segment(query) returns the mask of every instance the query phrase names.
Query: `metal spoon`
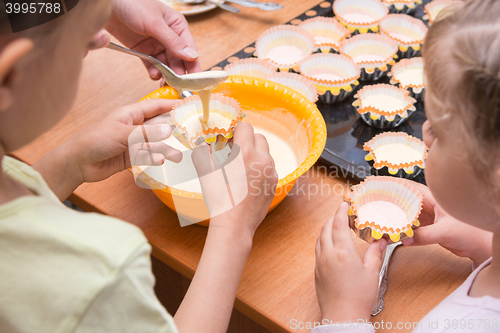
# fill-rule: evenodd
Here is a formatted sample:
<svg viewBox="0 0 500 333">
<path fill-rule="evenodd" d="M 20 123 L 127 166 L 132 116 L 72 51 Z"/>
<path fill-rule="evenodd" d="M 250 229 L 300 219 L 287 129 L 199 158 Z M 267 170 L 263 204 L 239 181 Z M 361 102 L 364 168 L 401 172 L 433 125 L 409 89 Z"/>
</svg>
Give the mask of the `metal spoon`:
<svg viewBox="0 0 500 333">
<path fill-rule="evenodd" d="M 258 2 L 249 0 L 224 0 L 227 2 L 235 3 L 245 7 L 249 7 L 258 8 L 265 11 L 271 11 L 283 8 L 283 6 L 279 4 L 269 2 L 263 3 Z M 222 5 L 229 7 L 233 9 L 236 9 L 235 13 L 240 10 L 231 6 L 225 5 L 215 0 L 181 0 L 182 2 L 190 4 L 198 4 L 206 2 L 216 5 L 227 10 L 231 10 L 222 7 Z"/>
<path fill-rule="evenodd" d="M 229 74 L 223 71 L 212 71 L 182 75 L 178 75 L 156 58 L 147 55 L 121 46 L 110 42 L 107 48 L 125 53 L 136 56 L 140 58 L 148 61 L 156 67 L 164 77 L 167 83 L 174 88 L 181 94 L 185 90 L 190 90 L 197 91 L 210 89 L 214 89 L 228 78 Z"/>
<path fill-rule="evenodd" d="M 184 3 L 189 4 L 199 4 L 207 2 L 216 6 L 222 9 L 229 11 L 233 13 L 237 13 L 241 10 L 239 9 L 215 0 L 180 0 Z"/>
<path fill-rule="evenodd" d="M 400 240 L 400 242 L 394 243 L 387 246 L 385 255 L 382 267 L 379 274 L 379 279 L 378 292 L 377 299 L 375 305 L 372 310 L 371 315 L 374 316 L 378 315 L 383 309 L 385 305 L 384 298 L 385 293 L 387 289 L 387 275 L 389 262 L 392 255 L 396 247 L 402 244 Z"/>
</svg>

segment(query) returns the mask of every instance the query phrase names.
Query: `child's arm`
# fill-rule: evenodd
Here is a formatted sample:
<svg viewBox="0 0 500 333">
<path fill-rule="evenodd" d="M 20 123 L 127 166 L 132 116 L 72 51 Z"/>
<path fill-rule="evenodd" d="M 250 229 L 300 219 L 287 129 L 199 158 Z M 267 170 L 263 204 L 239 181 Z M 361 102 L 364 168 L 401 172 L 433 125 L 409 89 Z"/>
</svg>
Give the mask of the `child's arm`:
<svg viewBox="0 0 500 333">
<path fill-rule="evenodd" d="M 239 146 L 244 162 L 244 170 L 233 170 L 230 164 L 224 168 L 233 198 L 244 197 L 243 201 L 230 210 L 217 214 L 216 210 L 227 203 L 220 200 L 227 189 L 224 180 L 218 183 L 216 179 L 204 179 L 202 175 L 212 176 L 208 151 L 208 147 L 200 148 L 193 153 L 193 160 L 200 176 L 204 198 L 212 217 L 204 249 L 194 277 L 184 299 L 174 317 L 179 332 L 226 332 L 233 306 L 238 286 L 246 260 L 252 247 L 252 241 L 255 231 L 265 216 L 274 197 L 274 187 L 278 181 L 273 160 L 269 153 L 269 148 L 266 140 L 262 135 L 254 134 L 252 126 L 247 123 L 241 123 L 234 130 L 234 144 Z M 233 177 L 241 171 L 243 175 L 239 177 Z"/>
<path fill-rule="evenodd" d="M 141 148 L 144 141 L 142 129 L 146 131 L 149 143 L 167 139 L 171 133 L 171 128 L 167 125 L 143 125 L 145 121 L 156 116 L 169 112 L 176 100 L 151 99 L 120 108 L 97 123 L 85 128 L 66 141 L 49 152 L 32 165 L 41 174 L 51 189 L 61 201 L 66 199 L 78 186 L 85 182 L 96 182 L 107 178 L 114 174 L 131 166 L 130 153 L 135 164 L 150 165 L 161 165 L 164 157 L 178 163 L 182 157 L 178 151 L 163 144 L 159 145 L 149 145 L 149 149 L 153 150 L 153 161 L 136 161 L 142 157 L 149 158 L 149 153 L 142 154 Z"/>
<path fill-rule="evenodd" d="M 327 221 L 322 229 L 316 245 L 316 266 L 315 270 L 316 290 L 322 317 L 322 323 L 355 323 L 369 320 L 371 312 L 376 300 L 378 284 L 379 272 L 382 265 L 382 256 L 387 244 L 386 240 L 374 241 L 369 247 L 362 261 L 358 255 L 354 243 L 348 221 L 348 203 L 342 203 L 338 209 L 334 217 Z M 361 324 L 359 328 L 364 328 Z"/>
<path fill-rule="evenodd" d="M 492 249 L 493 233 L 484 230 L 470 225 L 460 221 L 452 217 L 447 213 L 437 204 L 428 187 L 411 181 L 407 181 L 422 193 L 424 197 L 423 209 L 419 219 L 421 223 L 421 227 L 414 229 L 414 238 L 407 238 L 402 241 L 405 246 L 410 246 L 434 244 L 439 244 L 457 255 L 463 257 L 467 257 L 474 261 L 475 265 L 479 265 L 492 256 Z"/>
</svg>

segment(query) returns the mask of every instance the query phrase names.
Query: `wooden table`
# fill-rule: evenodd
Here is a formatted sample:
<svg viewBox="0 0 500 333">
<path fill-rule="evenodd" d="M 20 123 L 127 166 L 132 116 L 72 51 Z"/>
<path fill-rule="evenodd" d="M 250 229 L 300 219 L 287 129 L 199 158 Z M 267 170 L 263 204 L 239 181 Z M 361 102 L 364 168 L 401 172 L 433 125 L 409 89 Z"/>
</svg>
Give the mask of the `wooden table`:
<svg viewBox="0 0 500 333">
<path fill-rule="evenodd" d="M 322 225 L 335 211 L 352 181 L 338 176 L 335 169 L 318 164 L 299 180 L 292 192 L 265 220 L 255 235 L 254 246 L 247 262 L 238 291 L 229 332 L 308 332 L 297 327 L 321 320 L 314 287 L 314 245 Z M 99 183 L 85 184 L 77 189 L 70 199 L 84 210 L 99 212 L 133 223 L 142 229 L 153 247 L 153 263 L 157 281 L 157 295 L 171 313 L 175 311 L 197 266 L 208 229 L 196 225 L 181 228 L 175 215 L 149 190 L 139 188 L 127 170 Z M 31 144 L 16 152 L 15 156 L 29 163 L 36 161 L 40 156 L 84 127 L 95 122 L 118 107 L 135 102 L 158 87 L 158 83 L 150 81 L 140 61 L 132 57 L 107 50 L 98 50 L 91 53 L 85 58 L 78 97 L 71 111 L 60 124 Z M 395 253 L 389 272 L 389 288 L 386 295 L 386 308 L 371 321 L 391 324 L 416 322 L 461 284 L 471 270 L 470 261 L 458 258 L 438 246 L 429 246 L 424 248 L 399 248 Z M 317 4 L 318 0 L 277 0 L 285 6 L 279 12 L 267 12 L 246 8 L 236 15 L 218 9 L 188 19 L 200 53 L 202 68 L 207 69 L 254 41 L 261 32 L 272 26 L 286 22 Z M 364 241 L 355 239 L 361 255 L 366 248 Z M 412 331 L 408 327 L 397 331 Z"/>
</svg>

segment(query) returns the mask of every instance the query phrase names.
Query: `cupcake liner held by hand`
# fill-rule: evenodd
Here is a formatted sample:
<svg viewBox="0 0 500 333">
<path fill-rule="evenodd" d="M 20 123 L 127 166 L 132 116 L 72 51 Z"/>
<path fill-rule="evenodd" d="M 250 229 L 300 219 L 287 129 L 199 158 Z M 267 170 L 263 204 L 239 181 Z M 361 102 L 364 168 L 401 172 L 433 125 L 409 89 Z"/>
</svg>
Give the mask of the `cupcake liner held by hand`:
<svg viewBox="0 0 500 333">
<path fill-rule="evenodd" d="M 412 179 L 418 175 L 425 167 L 425 161 L 428 149 L 422 141 L 403 132 L 386 132 L 376 136 L 364 144 L 363 149 L 369 153 L 364 157 L 378 172 L 379 175 L 384 175 Z"/>
<path fill-rule="evenodd" d="M 422 45 L 428 29 L 422 21 L 404 14 L 389 14 L 380 21 L 380 32 L 395 40 L 399 46 L 399 58 L 409 58 L 419 56 L 421 52 Z"/>
<path fill-rule="evenodd" d="M 340 53 L 354 60 L 361 67 L 361 73 L 360 80 L 364 81 L 368 80 L 373 81 L 384 77 L 394 64 L 397 57 L 398 48 L 398 44 L 389 37 L 378 34 L 359 34 L 343 41 L 339 48 Z"/>
<path fill-rule="evenodd" d="M 372 32 L 379 32 L 379 21 L 388 14 L 389 10 L 381 1 L 377 0 L 336 0 L 333 4 L 333 11 L 338 20 L 350 30 L 354 34 Z"/>
<path fill-rule="evenodd" d="M 351 34 L 351 31 L 343 25 L 335 18 L 318 16 L 313 18 L 308 19 L 300 23 L 299 27 L 309 32 L 314 36 L 315 44 L 315 51 L 319 50 L 325 53 L 329 53 L 332 49 L 337 52 L 341 42 Z"/>
<path fill-rule="evenodd" d="M 228 139 L 232 138 L 232 131 L 237 124 L 243 120 L 244 115 L 238 102 L 232 98 L 226 97 L 221 94 L 212 94 L 209 105 L 210 111 L 209 119 L 207 123 L 202 122 L 203 111 L 203 107 L 200 99 L 198 95 L 191 96 L 175 104 L 171 112 L 171 120 L 173 127 L 173 134 L 186 148 L 193 149 L 205 142 L 212 145 L 217 151 L 224 148 Z"/>
<path fill-rule="evenodd" d="M 410 92 L 410 96 L 420 101 L 424 101 L 424 93 L 425 89 L 424 82 L 424 63 L 423 58 L 419 57 L 408 59 L 403 59 L 394 65 L 388 75 L 391 78 L 390 83 L 396 86 L 407 90 Z"/>
<path fill-rule="evenodd" d="M 355 87 L 359 85 L 359 79 L 361 71 L 360 67 L 350 58 L 340 54 L 322 53 L 318 53 L 309 56 L 300 61 L 299 68 L 302 75 L 315 83 L 319 95 L 318 100 L 324 103 L 335 103 L 343 100 L 354 93 Z"/>
<path fill-rule="evenodd" d="M 349 212 L 350 227 L 356 232 L 359 237 L 368 242 L 380 239 L 386 235 L 388 239 L 388 243 L 397 242 L 404 238 L 413 236 L 413 227 L 418 227 L 420 224 L 418 218 L 422 209 L 423 195 L 404 181 L 393 177 L 371 176 L 355 187 L 354 191 L 344 199 L 351 204 Z"/>
<path fill-rule="evenodd" d="M 313 35 L 307 31 L 299 27 L 290 25 L 279 25 L 264 31 L 258 38 L 256 42 L 256 56 L 261 59 L 270 61 L 278 67 L 281 72 L 286 72 L 290 70 L 297 71 L 299 61 L 312 53 L 315 47 L 315 41 Z"/>
<path fill-rule="evenodd" d="M 414 104 L 416 100 L 409 96 L 409 91 L 387 84 L 377 84 L 366 86 L 359 90 L 355 96 L 356 100 L 353 103 L 353 105 L 363 119 L 368 125 L 383 129 L 392 128 L 396 127 L 402 124 L 412 113 L 416 111 Z"/>
</svg>

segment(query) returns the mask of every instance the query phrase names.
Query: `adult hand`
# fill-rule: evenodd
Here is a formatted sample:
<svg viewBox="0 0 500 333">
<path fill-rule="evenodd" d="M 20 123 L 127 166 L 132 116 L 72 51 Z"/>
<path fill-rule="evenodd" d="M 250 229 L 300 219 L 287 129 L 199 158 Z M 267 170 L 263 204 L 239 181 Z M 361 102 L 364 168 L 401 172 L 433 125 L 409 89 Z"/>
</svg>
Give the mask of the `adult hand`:
<svg viewBox="0 0 500 333">
<path fill-rule="evenodd" d="M 492 233 L 465 223 L 458 220 L 452 217 L 440 207 L 432 195 L 428 187 L 408 180 L 408 183 L 421 192 L 424 196 L 423 207 L 420 217 L 421 227 L 414 229 L 414 237 L 405 239 L 401 242 L 406 246 L 413 246 L 435 244 L 439 244 L 453 253 L 462 257 L 468 257 L 478 265 L 482 263 L 492 255 Z"/>
<path fill-rule="evenodd" d="M 113 7 L 112 16 L 105 28 L 122 43 L 129 48 L 152 56 L 163 62 L 178 74 L 197 72 L 201 71 L 195 43 L 185 18 L 182 14 L 157 0 L 113 0 Z M 162 76 L 158 70 L 148 62 L 143 62 L 153 80 L 159 80 Z"/>
<path fill-rule="evenodd" d="M 358 256 L 349 226 L 348 217 L 349 204 L 344 202 L 339 207 L 334 217 L 328 220 L 322 229 L 316 245 L 316 259 L 315 276 L 316 292 L 323 320 L 327 320 L 334 323 L 356 322 L 360 319 L 368 320 L 376 300 L 378 286 L 379 272 L 382 265 L 382 257 L 387 244 L 385 239 L 372 242 L 365 253 L 363 260 Z"/>
</svg>

